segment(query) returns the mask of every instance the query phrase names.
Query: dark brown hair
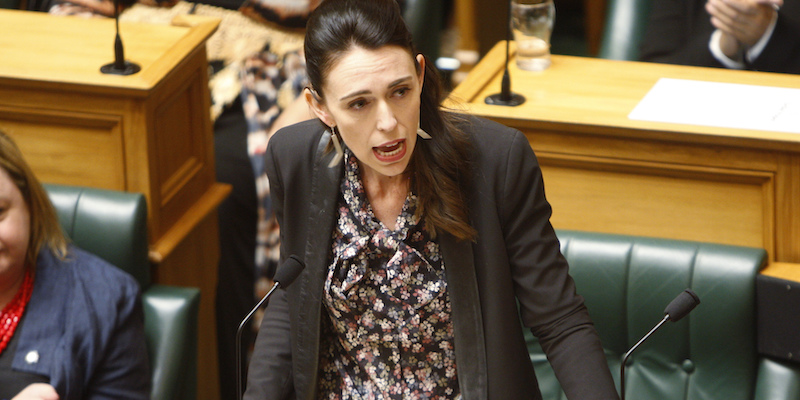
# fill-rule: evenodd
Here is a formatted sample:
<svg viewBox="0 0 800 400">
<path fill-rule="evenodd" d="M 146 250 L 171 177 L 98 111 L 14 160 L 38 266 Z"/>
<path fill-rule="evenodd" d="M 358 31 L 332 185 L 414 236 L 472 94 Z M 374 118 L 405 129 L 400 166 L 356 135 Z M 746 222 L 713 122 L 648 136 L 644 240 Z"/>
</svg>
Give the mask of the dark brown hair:
<svg viewBox="0 0 800 400">
<path fill-rule="evenodd" d="M 420 109 L 420 127 L 432 136 L 432 140 L 418 140 L 408 168 L 413 172 L 412 189 L 419 198 L 418 212 L 423 217 L 430 232 L 435 236 L 438 229 L 448 232 L 460 239 L 474 240 L 476 232 L 469 222 L 469 214 L 465 199 L 468 188 L 472 149 L 472 144 L 465 134 L 456 128 L 456 115 L 442 111 L 441 104 L 444 94 L 439 76 L 432 62 L 426 59 Z M 354 46 L 374 50 L 387 46 L 396 46 L 407 50 L 419 71 L 421 67 L 415 58 L 416 52 L 409 29 L 403 20 L 400 8 L 394 0 L 325 0 L 312 14 L 308 23 L 304 42 L 307 72 L 311 86 L 319 97 L 323 95 L 321 90 L 332 66 Z"/>
<path fill-rule="evenodd" d="M 29 211 L 30 217 L 30 239 L 25 261 L 30 265 L 34 266 L 40 250 L 47 248 L 56 256 L 63 259 L 67 254 L 67 240 L 63 233 L 56 213 L 47 193 L 36 177 L 23 157 L 22 153 L 11 138 L 0 130 L 0 167 L 8 174 L 15 185 L 20 191 Z"/>
</svg>

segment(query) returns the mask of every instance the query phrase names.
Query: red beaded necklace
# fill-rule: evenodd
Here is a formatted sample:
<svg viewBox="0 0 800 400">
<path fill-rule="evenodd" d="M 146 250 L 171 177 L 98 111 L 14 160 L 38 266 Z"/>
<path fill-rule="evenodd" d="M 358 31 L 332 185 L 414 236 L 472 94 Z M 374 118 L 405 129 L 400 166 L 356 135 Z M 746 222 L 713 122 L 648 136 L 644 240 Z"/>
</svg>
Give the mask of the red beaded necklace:
<svg viewBox="0 0 800 400">
<path fill-rule="evenodd" d="M 33 277 L 29 269 L 26 269 L 22 285 L 15 295 L 11 302 L 6 305 L 0 313 L 0 355 L 4 351 L 13 336 L 19 322 L 30 299 L 33 287 Z"/>
</svg>

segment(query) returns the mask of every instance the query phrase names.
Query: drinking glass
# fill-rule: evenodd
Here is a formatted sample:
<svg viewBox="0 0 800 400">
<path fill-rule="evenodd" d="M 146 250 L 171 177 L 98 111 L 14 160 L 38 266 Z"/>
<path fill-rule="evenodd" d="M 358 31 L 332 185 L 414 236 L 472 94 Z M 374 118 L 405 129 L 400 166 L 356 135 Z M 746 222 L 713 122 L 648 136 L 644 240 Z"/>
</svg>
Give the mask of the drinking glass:
<svg viewBox="0 0 800 400">
<path fill-rule="evenodd" d="M 511 27 L 514 39 L 517 45 L 517 52 L 516 63 L 520 69 L 532 71 L 542 71 L 550 66 L 550 40 L 555 18 L 555 8 L 553 0 L 512 0 L 511 9 Z"/>
</svg>

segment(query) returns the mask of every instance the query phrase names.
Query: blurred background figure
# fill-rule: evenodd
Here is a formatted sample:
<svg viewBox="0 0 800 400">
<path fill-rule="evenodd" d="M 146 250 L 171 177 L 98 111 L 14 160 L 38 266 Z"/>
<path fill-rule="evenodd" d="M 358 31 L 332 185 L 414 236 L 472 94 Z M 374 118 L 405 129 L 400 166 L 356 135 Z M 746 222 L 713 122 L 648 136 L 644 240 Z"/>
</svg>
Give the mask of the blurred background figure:
<svg viewBox="0 0 800 400">
<path fill-rule="evenodd" d="M 781 0 L 663 0 L 652 1 L 649 24 L 641 46 L 640 59 L 646 61 L 701 66 L 711 66 L 772 72 L 800 73 L 800 2 L 791 0 L 785 3 Z"/>
</svg>

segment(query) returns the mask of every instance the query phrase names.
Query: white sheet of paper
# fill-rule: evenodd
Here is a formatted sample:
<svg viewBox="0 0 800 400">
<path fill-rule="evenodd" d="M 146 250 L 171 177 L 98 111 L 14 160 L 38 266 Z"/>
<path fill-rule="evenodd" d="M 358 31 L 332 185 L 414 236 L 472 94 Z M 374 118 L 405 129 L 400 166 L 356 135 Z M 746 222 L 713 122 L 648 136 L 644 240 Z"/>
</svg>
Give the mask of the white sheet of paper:
<svg viewBox="0 0 800 400">
<path fill-rule="evenodd" d="M 751 85 L 661 78 L 629 114 L 629 119 L 638 120 L 757 130 L 800 133 L 800 89 L 792 88 L 781 88 Z"/>
</svg>

